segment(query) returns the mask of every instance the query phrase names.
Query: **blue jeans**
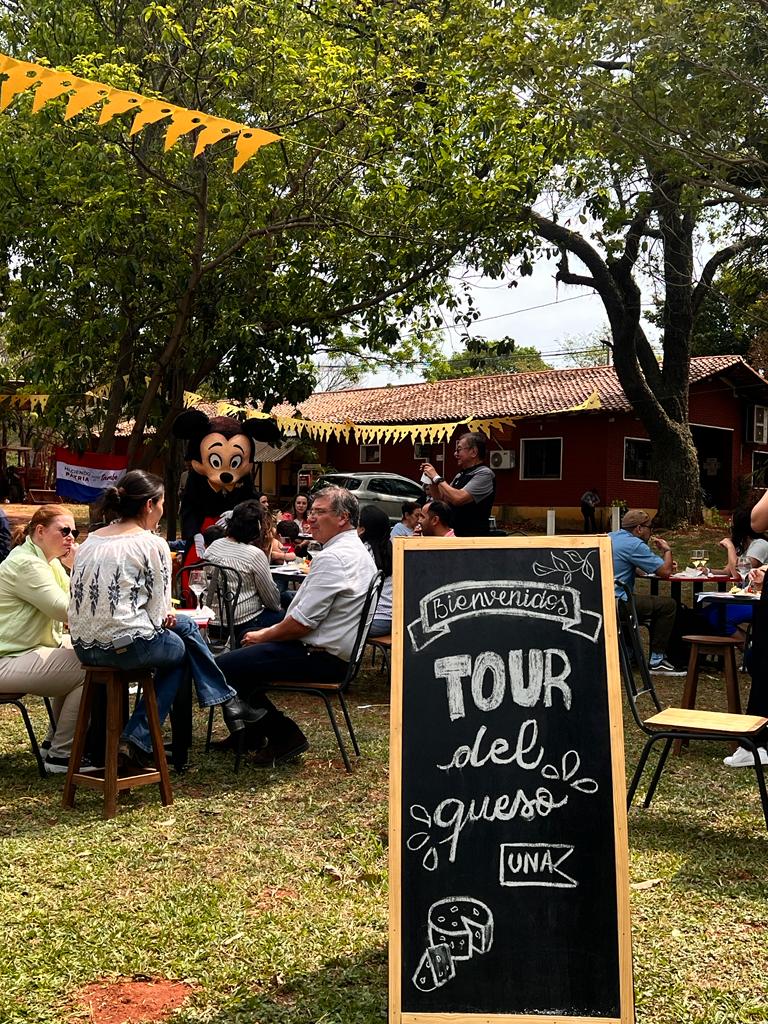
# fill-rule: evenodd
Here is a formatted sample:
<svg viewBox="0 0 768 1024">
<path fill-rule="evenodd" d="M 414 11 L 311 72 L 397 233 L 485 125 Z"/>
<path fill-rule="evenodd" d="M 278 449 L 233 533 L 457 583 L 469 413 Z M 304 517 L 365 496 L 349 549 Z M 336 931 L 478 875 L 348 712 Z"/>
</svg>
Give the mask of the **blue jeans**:
<svg viewBox="0 0 768 1024">
<path fill-rule="evenodd" d="M 219 655 L 216 660 L 227 680 L 252 707 L 265 708 L 269 714 L 259 723 L 258 727 L 272 742 L 296 726 L 284 716 L 266 696 L 261 684 L 276 680 L 285 680 L 314 682 L 341 681 L 348 663 L 325 651 L 314 650 L 296 641 L 279 641 L 253 645 Z"/>
<path fill-rule="evenodd" d="M 284 612 L 263 608 L 261 612 L 251 620 L 235 625 L 236 640 L 238 647 L 242 644 L 243 636 L 248 632 L 268 627 L 274 625 L 283 620 L 284 616 Z"/>
<path fill-rule="evenodd" d="M 80 661 L 86 666 L 111 667 L 127 670 L 138 669 L 154 669 L 154 680 L 160 723 L 165 721 L 176 693 L 190 670 L 201 708 L 223 703 L 238 694 L 227 683 L 194 622 L 188 617 L 179 617 L 175 626 L 166 629 L 150 640 L 138 638 L 120 653 L 111 648 L 83 648 L 77 642 L 73 645 Z M 147 753 L 153 751 L 143 696 L 122 732 L 122 738 L 131 741 Z"/>
</svg>

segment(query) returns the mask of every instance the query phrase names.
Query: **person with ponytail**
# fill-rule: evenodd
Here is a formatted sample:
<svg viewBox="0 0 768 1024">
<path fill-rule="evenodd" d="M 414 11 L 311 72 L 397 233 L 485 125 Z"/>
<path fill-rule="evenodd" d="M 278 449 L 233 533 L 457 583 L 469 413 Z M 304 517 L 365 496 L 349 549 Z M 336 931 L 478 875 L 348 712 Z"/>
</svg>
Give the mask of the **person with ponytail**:
<svg viewBox="0 0 768 1024">
<path fill-rule="evenodd" d="M 14 531 L 12 550 L 0 565 L 0 693 L 28 693 L 52 698 L 56 728 L 50 731 L 45 744 L 49 747 L 45 762 L 46 772 L 66 773 L 77 719 L 85 672 L 68 638 L 63 632 L 69 600 L 69 580 L 62 563 L 71 557 L 78 534 L 72 514 L 62 505 L 50 504 L 39 507 L 25 528 Z M 81 770 L 90 766 L 84 759 Z"/>
<path fill-rule="evenodd" d="M 392 564 L 391 525 L 388 517 L 382 509 L 372 504 L 361 507 L 357 530 L 361 540 L 371 555 L 377 568 L 384 574 L 383 588 L 368 633 L 370 637 L 384 636 L 391 633 L 393 588 L 392 583 Z"/>
<path fill-rule="evenodd" d="M 162 479 L 142 470 L 131 470 L 105 491 L 100 503 L 103 516 L 117 515 L 109 525 L 90 534 L 77 553 L 72 575 L 69 620 L 74 649 L 84 665 L 125 669 L 153 668 L 160 721 L 165 721 L 177 690 L 190 671 L 201 707 L 220 705 L 230 733 L 261 720 L 266 712 L 248 706 L 227 683 L 191 617 L 176 617 L 171 610 L 171 559 L 168 544 L 155 533 L 164 511 L 164 491 Z M 155 764 L 143 698 L 123 730 L 119 752 L 124 768 L 149 769 Z"/>
</svg>

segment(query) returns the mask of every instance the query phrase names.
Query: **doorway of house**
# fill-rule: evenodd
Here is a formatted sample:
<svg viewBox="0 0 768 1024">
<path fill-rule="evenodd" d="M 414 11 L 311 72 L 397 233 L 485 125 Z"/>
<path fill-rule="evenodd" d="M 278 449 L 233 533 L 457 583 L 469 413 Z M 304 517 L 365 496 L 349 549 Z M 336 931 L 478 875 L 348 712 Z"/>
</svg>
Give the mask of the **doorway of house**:
<svg viewBox="0 0 768 1024">
<path fill-rule="evenodd" d="M 733 430 L 698 426 L 691 425 L 691 432 L 698 455 L 700 474 L 700 481 L 704 497 L 704 506 L 722 509 L 731 509 L 733 505 Z"/>
</svg>

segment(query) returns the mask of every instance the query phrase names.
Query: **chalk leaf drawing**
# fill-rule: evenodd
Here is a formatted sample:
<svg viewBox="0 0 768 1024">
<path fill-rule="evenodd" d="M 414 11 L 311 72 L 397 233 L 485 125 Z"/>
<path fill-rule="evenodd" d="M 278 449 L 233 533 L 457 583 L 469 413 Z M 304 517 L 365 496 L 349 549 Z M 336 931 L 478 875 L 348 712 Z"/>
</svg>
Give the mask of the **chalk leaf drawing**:
<svg viewBox="0 0 768 1024">
<path fill-rule="evenodd" d="M 592 794 L 598 791 L 598 785 L 596 781 L 590 778 L 573 779 L 580 767 L 580 757 L 577 751 L 571 749 L 563 755 L 560 770 L 553 764 L 544 764 L 541 769 L 542 776 L 549 780 L 562 781 L 578 791 L 584 793 Z"/>
<path fill-rule="evenodd" d="M 572 581 L 574 576 L 579 573 L 589 580 L 594 580 L 595 572 L 591 557 L 594 552 L 590 551 L 584 554 L 576 550 L 566 550 L 563 558 L 554 551 L 550 552 L 550 565 L 538 561 L 533 563 L 533 571 L 536 576 L 557 575 L 561 576 L 564 585 L 569 585 Z"/>
<path fill-rule="evenodd" d="M 432 872 L 438 867 L 438 855 L 435 843 L 430 833 L 425 831 L 418 831 L 409 836 L 406 843 L 407 848 L 414 852 L 419 850 L 430 844 L 422 859 L 422 863 L 425 869 Z M 410 814 L 413 819 L 424 824 L 429 828 L 432 824 L 432 818 L 429 812 L 422 805 L 416 804 L 410 807 Z"/>
</svg>

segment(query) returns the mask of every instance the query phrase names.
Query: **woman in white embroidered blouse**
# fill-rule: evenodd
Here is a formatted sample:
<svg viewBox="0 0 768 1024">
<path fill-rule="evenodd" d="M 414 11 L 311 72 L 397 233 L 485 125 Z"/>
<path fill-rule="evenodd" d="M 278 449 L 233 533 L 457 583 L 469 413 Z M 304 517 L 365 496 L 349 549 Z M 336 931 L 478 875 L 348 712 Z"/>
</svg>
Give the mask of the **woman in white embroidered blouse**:
<svg viewBox="0 0 768 1024">
<path fill-rule="evenodd" d="M 233 732 L 263 717 L 263 712 L 246 705 L 228 685 L 192 619 L 176 617 L 171 610 L 171 562 L 168 544 L 155 534 L 164 508 L 164 490 L 161 478 L 140 470 L 131 470 L 104 493 L 100 507 L 105 516 L 115 512 L 119 518 L 89 536 L 77 553 L 72 576 L 69 621 L 74 648 L 83 665 L 129 669 L 153 668 L 160 721 L 164 720 L 188 669 L 191 673 L 201 706 L 221 705 L 228 728 Z M 124 766 L 146 768 L 153 766 L 151 742 L 144 703 L 141 699 L 123 732 L 120 753 Z"/>
</svg>

